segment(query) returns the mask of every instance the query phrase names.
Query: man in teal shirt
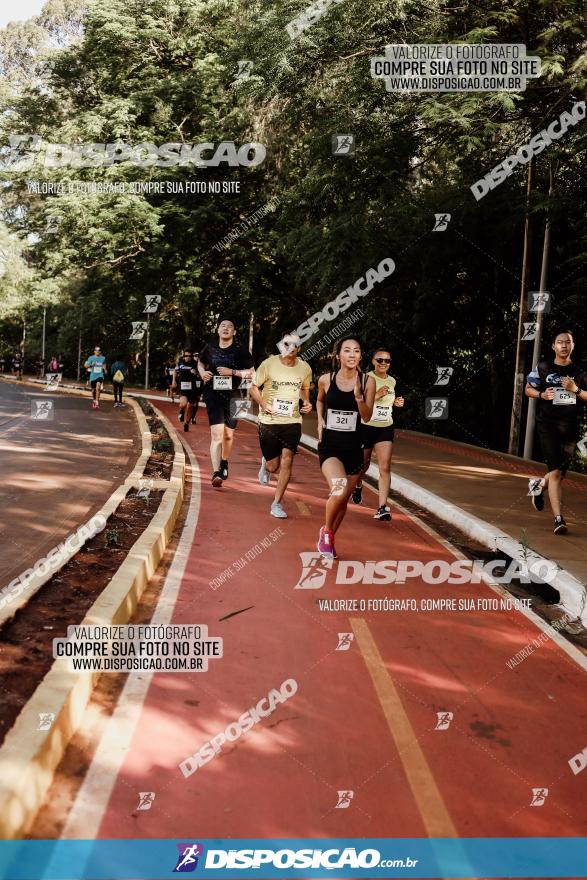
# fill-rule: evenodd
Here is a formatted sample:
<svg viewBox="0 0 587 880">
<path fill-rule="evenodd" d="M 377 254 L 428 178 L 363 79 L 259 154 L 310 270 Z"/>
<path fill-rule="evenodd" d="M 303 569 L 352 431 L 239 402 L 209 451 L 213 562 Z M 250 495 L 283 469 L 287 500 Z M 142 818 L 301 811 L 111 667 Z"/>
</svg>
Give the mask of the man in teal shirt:
<svg viewBox="0 0 587 880">
<path fill-rule="evenodd" d="M 101 390 L 105 379 L 105 373 L 107 372 L 106 359 L 104 355 L 102 355 L 100 347 L 96 346 L 94 350 L 94 354 L 89 357 L 84 365 L 90 372 L 90 382 L 93 394 L 92 409 L 98 409 Z"/>
</svg>

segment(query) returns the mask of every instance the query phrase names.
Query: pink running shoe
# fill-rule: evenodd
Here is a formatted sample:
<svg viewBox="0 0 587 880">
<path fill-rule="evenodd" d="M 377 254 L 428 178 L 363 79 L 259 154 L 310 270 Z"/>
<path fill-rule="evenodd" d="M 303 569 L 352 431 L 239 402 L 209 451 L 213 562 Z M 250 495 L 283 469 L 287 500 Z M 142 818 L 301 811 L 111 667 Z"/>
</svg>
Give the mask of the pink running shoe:
<svg viewBox="0 0 587 880">
<path fill-rule="evenodd" d="M 318 552 L 324 557 L 332 559 L 336 558 L 336 555 L 334 545 L 334 537 L 332 532 L 327 530 L 324 526 L 320 530 L 319 540 L 317 546 Z"/>
</svg>

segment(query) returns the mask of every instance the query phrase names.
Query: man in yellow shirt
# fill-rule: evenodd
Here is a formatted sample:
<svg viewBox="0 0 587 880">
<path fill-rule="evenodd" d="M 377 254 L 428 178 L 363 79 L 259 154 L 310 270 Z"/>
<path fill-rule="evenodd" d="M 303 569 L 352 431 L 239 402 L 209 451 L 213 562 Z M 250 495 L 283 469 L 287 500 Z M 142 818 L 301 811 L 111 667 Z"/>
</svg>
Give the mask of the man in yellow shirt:
<svg viewBox="0 0 587 880">
<path fill-rule="evenodd" d="M 311 378 L 311 370 L 307 363 L 298 357 L 301 341 L 296 334 L 286 334 L 278 346 L 281 353 L 264 360 L 256 370 L 250 392 L 252 399 L 259 404 L 259 438 L 262 454 L 262 459 L 259 480 L 262 485 L 269 485 L 271 474 L 279 472 L 271 514 L 278 518 L 288 518 L 281 502 L 291 477 L 293 461 L 301 436 L 302 415 L 309 413 L 312 409 L 309 397 Z"/>
</svg>

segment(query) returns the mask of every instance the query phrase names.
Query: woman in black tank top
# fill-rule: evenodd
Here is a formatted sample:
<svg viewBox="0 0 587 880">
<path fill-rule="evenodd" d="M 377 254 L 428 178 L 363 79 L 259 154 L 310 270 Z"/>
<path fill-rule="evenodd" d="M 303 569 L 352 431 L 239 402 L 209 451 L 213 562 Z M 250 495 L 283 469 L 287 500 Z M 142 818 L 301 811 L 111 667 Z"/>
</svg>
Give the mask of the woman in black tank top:
<svg viewBox="0 0 587 880">
<path fill-rule="evenodd" d="M 336 350 L 337 370 L 321 376 L 318 383 L 317 405 L 319 442 L 318 451 L 322 471 L 327 481 L 330 491 L 326 507 L 326 521 L 320 532 L 318 547 L 320 553 L 329 558 L 336 558 L 334 536 L 344 517 L 349 499 L 361 472 L 363 460 L 361 441 L 361 419 L 368 421 L 372 415 L 375 392 L 375 382 L 372 377 L 368 379 L 363 390 L 359 368 L 362 354 L 360 342 L 352 337 L 340 339 Z"/>
</svg>

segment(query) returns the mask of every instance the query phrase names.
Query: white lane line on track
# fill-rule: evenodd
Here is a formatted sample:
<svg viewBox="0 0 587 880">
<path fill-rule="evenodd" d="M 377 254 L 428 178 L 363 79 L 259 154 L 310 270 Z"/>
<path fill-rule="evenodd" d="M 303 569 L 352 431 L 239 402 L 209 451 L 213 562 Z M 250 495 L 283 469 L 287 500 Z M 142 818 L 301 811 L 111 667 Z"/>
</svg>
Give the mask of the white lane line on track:
<svg viewBox="0 0 587 880">
<path fill-rule="evenodd" d="M 85 777 L 61 834 L 61 839 L 95 839 L 121 768 L 130 746 L 154 673 L 131 673 L 120 695 L 115 709 L 107 724 Z M 153 625 L 168 624 L 171 620 L 197 527 L 201 501 L 201 487 L 200 470 L 196 459 L 186 443 L 184 447 L 190 461 L 192 472 L 192 492 L 182 533 L 151 621 Z"/>
</svg>

